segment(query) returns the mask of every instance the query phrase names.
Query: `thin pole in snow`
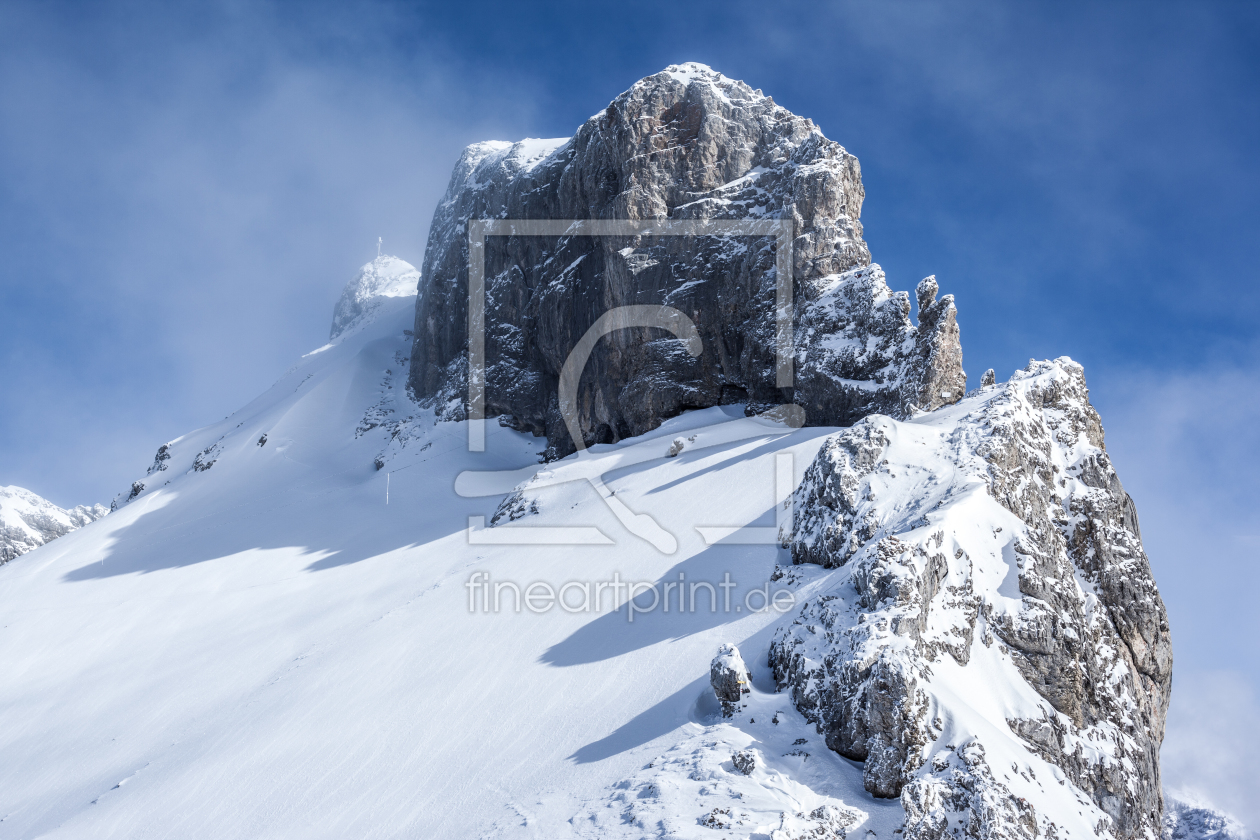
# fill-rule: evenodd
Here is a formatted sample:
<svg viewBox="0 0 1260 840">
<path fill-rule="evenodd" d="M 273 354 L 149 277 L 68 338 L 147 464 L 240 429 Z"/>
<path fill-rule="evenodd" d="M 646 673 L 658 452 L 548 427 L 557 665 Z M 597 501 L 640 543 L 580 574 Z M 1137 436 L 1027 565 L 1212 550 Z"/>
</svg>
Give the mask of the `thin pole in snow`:
<svg viewBox="0 0 1260 840">
<path fill-rule="evenodd" d="M 386 496 L 385 500 L 387 506 L 389 503 L 389 490 L 390 476 L 390 472 L 387 472 L 387 479 Z"/>
<path fill-rule="evenodd" d="M 382 243 L 383 240 L 382 237 L 378 237 L 378 259 L 381 255 Z"/>
</svg>

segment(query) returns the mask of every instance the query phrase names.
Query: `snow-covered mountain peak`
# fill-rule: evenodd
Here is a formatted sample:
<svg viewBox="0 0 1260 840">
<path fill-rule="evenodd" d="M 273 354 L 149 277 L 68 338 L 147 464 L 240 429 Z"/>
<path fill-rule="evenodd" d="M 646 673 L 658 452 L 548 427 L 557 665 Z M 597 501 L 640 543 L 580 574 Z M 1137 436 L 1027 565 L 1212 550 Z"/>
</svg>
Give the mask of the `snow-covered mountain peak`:
<svg viewBox="0 0 1260 840">
<path fill-rule="evenodd" d="M 424 292 L 417 308 L 409 386 L 448 420 L 464 416 L 468 394 L 469 220 L 612 221 L 597 234 L 521 230 L 512 236 L 490 234 L 475 254 L 484 262 L 485 402 L 490 415 L 508 415 L 513 427 L 547 435 L 553 457 L 577 448 L 556 406 L 560 369 L 577 342 L 612 301 L 667 307 L 691 321 L 704 347 L 698 357 L 684 354 L 655 328 L 623 328 L 593 348 L 575 424 L 586 445 L 641 435 L 685 409 L 742 402 L 765 408 L 782 403 L 788 356 L 794 356 L 791 397 L 812 425 L 846 425 L 873 411 L 900 417 L 958 400 L 966 390 L 954 297 L 936 298 L 936 281 L 921 285 L 919 322 L 910 322 L 910 295 L 890 291 L 863 238 L 860 215 L 864 194 L 858 160 L 806 118 L 793 114 L 749 86 L 698 64 L 679 64 L 638 81 L 584 123 L 569 140 L 480 143 L 464 151 L 432 220 L 424 265 Z M 788 265 L 792 275 L 795 348 L 783 347 L 774 309 Z M 639 235 L 637 224 L 660 221 L 660 228 Z"/>
<path fill-rule="evenodd" d="M 1260 840 L 1260 835 L 1252 831 L 1232 816 L 1215 809 L 1194 793 L 1181 791 L 1173 792 L 1166 791 L 1164 796 L 1165 806 L 1161 836 L 1162 840 Z"/>
<path fill-rule="evenodd" d="M 421 273 L 408 262 L 393 256 L 381 255 L 362 267 L 356 277 L 348 283 L 335 307 L 330 333 L 330 342 L 346 332 L 360 326 L 374 315 L 382 298 L 416 296 Z"/>
<path fill-rule="evenodd" d="M 772 99 L 759 89 L 754 89 L 743 81 L 728 77 L 705 64 L 696 62 L 685 62 L 680 64 L 670 65 L 659 73 L 639 81 L 629 90 L 633 91 L 643 86 L 659 83 L 663 76 L 686 87 L 695 84 L 700 84 L 709 89 L 729 103 L 749 104 Z"/>
<path fill-rule="evenodd" d="M 105 516 L 110 511 L 102 505 L 80 506 L 66 510 L 28 490 L 15 486 L 2 486 L 0 490 L 0 564 L 4 564 L 29 551 Z"/>
</svg>

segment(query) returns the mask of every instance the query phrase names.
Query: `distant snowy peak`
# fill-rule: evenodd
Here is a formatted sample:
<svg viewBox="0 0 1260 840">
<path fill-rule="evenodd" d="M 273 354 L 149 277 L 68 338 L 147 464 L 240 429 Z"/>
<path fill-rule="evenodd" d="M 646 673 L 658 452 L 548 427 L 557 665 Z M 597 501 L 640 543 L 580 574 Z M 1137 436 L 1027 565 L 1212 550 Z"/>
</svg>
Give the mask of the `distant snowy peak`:
<svg viewBox="0 0 1260 840">
<path fill-rule="evenodd" d="M 1257 840 L 1260 836 L 1249 830 L 1231 816 L 1213 809 L 1207 804 L 1196 801 L 1195 797 L 1166 792 L 1162 832 L 1162 840 Z"/>
<path fill-rule="evenodd" d="M 42 545 L 105 516 L 110 511 L 98 503 L 90 507 L 80 505 L 68 511 L 23 488 L 12 486 L 0 487 L 0 566 Z"/>
<path fill-rule="evenodd" d="M 335 308 L 330 333 L 330 341 L 369 320 L 375 312 L 381 298 L 404 297 L 416 295 L 420 276 L 420 271 L 407 262 L 394 256 L 384 255 L 363 266 L 354 280 L 347 284 Z"/>
</svg>

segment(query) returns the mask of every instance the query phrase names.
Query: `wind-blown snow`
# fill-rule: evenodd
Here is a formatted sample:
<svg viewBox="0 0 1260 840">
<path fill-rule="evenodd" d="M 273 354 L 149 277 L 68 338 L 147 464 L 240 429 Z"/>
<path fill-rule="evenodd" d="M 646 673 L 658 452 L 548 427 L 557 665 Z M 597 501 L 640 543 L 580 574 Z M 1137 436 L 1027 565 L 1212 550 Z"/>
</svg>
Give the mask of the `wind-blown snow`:
<svg viewBox="0 0 1260 840">
<path fill-rule="evenodd" d="M 414 299 L 420 279 L 420 273 L 414 266 L 399 258 L 383 254 L 362 267 L 356 278 L 348 283 L 335 307 L 333 320 L 330 332 L 330 341 L 368 321 L 383 298 L 409 297 Z"/>
</svg>

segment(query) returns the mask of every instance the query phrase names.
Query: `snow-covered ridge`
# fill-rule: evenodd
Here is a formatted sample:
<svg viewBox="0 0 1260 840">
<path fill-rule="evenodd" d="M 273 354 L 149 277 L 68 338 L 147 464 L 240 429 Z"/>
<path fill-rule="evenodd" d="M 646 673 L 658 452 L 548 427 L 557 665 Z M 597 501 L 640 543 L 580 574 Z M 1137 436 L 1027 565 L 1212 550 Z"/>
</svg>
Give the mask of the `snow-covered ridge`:
<svg viewBox="0 0 1260 840">
<path fill-rule="evenodd" d="M 0 564 L 6 563 L 23 554 L 99 519 L 108 514 L 108 509 L 98 504 L 90 506 L 79 505 L 68 511 L 21 487 L 6 486 L 0 488 Z"/>
<path fill-rule="evenodd" d="M 773 106 L 773 100 L 759 89 L 754 89 L 743 81 L 730 78 L 709 66 L 698 62 L 685 62 L 667 67 L 657 75 L 666 75 L 684 85 L 700 84 L 705 86 L 728 103 L 749 105 L 768 101 Z M 631 90 L 650 83 L 650 77 L 637 83 Z M 791 114 L 785 109 L 779 108 L 786 115 Z M 809 125 L 813 126 L 812 121 L 806 120 Z"/>
<path fill-rule="evenodd" d="M 335 357 L 322 358 L 353 337 L 362 342 L 401 317 L 409 321 L 414 309 L 420 272 L 401 258 L 383 254 L 364 266 L 346 286 L 335 307 L 330 342 L 309 353 L 285 373 L 269 392 L 235 413 L 223 424 L 217 424 L 160 445 L 148 469 L 111 501 L 110 510 L 116 510 L 156 490 L 170 486 L 177 476 L 225 469 L 221 462 L 226 454 L 232 462 L 248 453 L 251 458 L 271 444 L 271 451 L 285 448 L 283 439 L 277 440 L 275 430 L 262 426 L 250 437 L 259 412 L 286 398 L 317 390 L 318 382 L 344 362 Z M 405 380 L 409 362 L 410 330 L 398 326 L 391 338 L 391 364 L 381 370 L 374 386 L 359 396 L 364 402 L 351 425 L 355 440 L 382 426 L 391 430 L 390 444 L 401 445 L 411 438 L 418 408 L 405 397 Z M 383 465 L 388 446 L 382 446 L 371 462 Z M 217 436 L 207 437 L 208 430 L 222 429 Z"/>
<path fill-rule="evenodd" d="M 477 192 L 498 183 L 530 172 L 567 143 L 570 138 L 541 139 L 527 138 L 516 142 L 504 141 L 484 141 L 472 144 L 466 148 L 455 168 L 465 190 Z M 453 199 L 449 190 L 442 204 L 452 203 Z"/>
<path fill-rule="evenodd" d="M 1171 684 L 1171 650 L 1167 617 L 1142 549 L 1134 507 L 1110 465 L 1080 366 L 1063 357 L 1053 362 L 1034 362 L 1005 384 L 982 388 L 959 403 L 903 422 L 873 415 L 827 441 L 795 494 L 796 525 L 789 537 L 794 561 L 835 568 L 791 624 L 778 632 L 771 653 L 777 681 L 840 754 L 863 762 L 866 789 L 877 796 L 899 797 L 907 813 L 906 838 L 937 837 L 954 827 L 995 837 L 1156 837 L 1161 822 L 1158 755 Z"/>
</svg>

